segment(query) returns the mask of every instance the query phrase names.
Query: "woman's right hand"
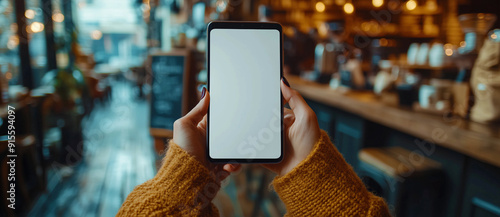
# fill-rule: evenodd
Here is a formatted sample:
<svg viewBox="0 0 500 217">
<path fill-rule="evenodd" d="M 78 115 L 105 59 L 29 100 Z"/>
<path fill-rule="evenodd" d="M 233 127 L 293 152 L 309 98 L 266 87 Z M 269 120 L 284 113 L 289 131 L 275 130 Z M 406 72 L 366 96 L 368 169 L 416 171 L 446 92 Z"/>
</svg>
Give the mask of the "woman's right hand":
<svg viewBox="0 0 500 217">
<path fill-rule="evenodd" d="M 308 105 L 299 93 L 291 88 L 285 78 L 283 76 L 281 84 L 281 89 L 285 103 L 288 103 L 291 109 L 284 108 L 284 116 L 285 140 L 284 154 L 282 162 L 275 164 L 269 164 L 263 165 L 267 168 L 282 176 L 289 172 L 307 157 L 314 147 L 314 146 L 319 139 L 321 135 L 320 129 L 318 123 L 317 118 L 314 112 Z"/>
</svg>

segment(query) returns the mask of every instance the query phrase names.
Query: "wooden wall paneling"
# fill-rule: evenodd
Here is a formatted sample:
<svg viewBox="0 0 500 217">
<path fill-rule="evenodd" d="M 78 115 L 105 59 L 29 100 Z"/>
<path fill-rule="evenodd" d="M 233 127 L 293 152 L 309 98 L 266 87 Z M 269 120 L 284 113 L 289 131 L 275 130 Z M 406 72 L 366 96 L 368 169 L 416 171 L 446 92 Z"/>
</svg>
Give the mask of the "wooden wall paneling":
<svg viewBox="0 0 500 217">
<path fill-rule="evenodd" d="M 363 148 L 368 147 L 383 147 L 388 146 L 388 142 L 387 142 L 389 134 L 394 130 L 384 126 L 368 120 L 365 120 L 364 141 Z"/>
<path fill-rule="evenodd" d="M 327 131 L 330 136 L 333 143 L 333 136 L 335 132 L 335 117 L 337 112 L 334 108 L 326 106 L 317 102 L 310 100 L 305 99 L 307 100 L 306 101 L 311 108 L 316 114 L 318 121 L 319 126 L 321 129 Z"/>
<path fill-rule="evenodd" d="M 462 202 L 462 217 L 500 217 L 500 168 L 496 168 L 472 159 L 470 159 L 467 164 L 466 176 L 463 201 Z"/>
<path fill-rule="evenodd" d="M 31 63 L 31 58 L 29 50 L 29 45 L 28 34 L 26 29 L 27 25 L 27 20 L 25 17 L 26 6 L 24 0 L 15 0 L 15 8 L 17 28 L 17 33 L 19 40 L 19 44 L 18 48 L 20 61 L 20 68 L 21 84 L 29 89 L 34 89 L 34 84 Z"/>
<path fill-rule="evenodd" d="M 358 153 L 362 146 L 364 142 L 364 119 L 354 115 L 347 113 L 343 112 L 339 112 L 336 120 L 335 125 L 334 143 L 338 149 L 342 154 L 347 162 L 357 171 L 358 167 Z"/>
</svg>

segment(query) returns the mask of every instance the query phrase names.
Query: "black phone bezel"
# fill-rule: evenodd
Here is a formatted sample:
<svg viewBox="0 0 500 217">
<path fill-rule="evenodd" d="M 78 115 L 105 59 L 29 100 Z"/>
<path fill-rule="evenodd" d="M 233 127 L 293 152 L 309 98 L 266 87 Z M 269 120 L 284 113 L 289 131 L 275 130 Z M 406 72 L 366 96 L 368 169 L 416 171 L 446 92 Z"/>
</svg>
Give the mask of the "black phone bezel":
<svg viewBox="0 0 500 217">
<path fill-rule="evenodd" d="M 207 50 L 206 54 L 207 70 L 207 89 L 210 93 L 210 34 L 211 30 L 216 29 L 271 29 L 278 30 L 280 34 L 280 78 L 284 77 L 283 76 L 283 40 L 282 27 L 279 23 L 273 22 L 249 22 L 213 21 L 208 24 L 207 29 Z M 209 161 L 213 163 L 278 163 L 283 160 L 284 150 L 284 131 L 283 118 L 284 108 L 283 101 L 284 100 L 280 99 L 281 111 L 281 152 L 279 158 L 253 158 L 249 159 L 239 158 L 234 159 L 230 158 L 211 158 L 210 153 L 209 137 L 210 105 L 207 114 L 206 135 L 206 155 Z M 282 92 L 280 97 L 283 98 Z"/>
</svg>

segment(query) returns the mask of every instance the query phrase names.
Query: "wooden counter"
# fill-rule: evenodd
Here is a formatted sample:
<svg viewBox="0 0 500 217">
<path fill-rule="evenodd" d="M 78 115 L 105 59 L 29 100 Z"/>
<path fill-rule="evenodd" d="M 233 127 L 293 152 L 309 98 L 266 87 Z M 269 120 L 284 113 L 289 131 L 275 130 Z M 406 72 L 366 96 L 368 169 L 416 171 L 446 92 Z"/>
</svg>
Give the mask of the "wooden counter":
<svg viewBox="0 0 500 217">
<path fill-rule="evenodd" d="M 371 92 L 363 92 L 353 91 L 345 93 L 331 89 L 329 86 L 303 80 L 298 77 L 292 76 L 286 77 L 294 90 L 299 91 L 305 98 L 355 114 L 365 119 L 394 129 L 428 141 L 440 146 L 453 150 L 481 161 L 500 167 L 500 125 L 487 125 L 474 122 L 457 117 L 445 117 L 415 112 L 409 109 L 392 106 L 384 104 Z"/>
</svg>

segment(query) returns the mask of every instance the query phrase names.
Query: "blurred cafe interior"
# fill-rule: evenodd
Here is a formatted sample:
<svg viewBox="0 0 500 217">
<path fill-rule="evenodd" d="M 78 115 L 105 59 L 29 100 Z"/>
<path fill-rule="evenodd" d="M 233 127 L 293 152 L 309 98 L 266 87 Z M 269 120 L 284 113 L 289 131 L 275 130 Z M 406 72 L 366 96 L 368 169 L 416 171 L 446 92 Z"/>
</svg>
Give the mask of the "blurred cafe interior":
<svg viewBox="0 0 500 217">
<path fill-rule="evenodd" d="M 327 131 L 336 147 L 371 192 L 385 199 L 393 216 L 500 217 L 500 0 L 176 0 L 0 0 L 0 121 L 1 201 L 0 216 L 114 216 L 129 193 L 138 185 L 152 178 L 157 172 L 172 132 L 172 123 L 196 105 L 207 82 L 206 57 L 206 26 L 211 21 L 274 21 L 283 25 L 284 76 L 315 112 L 321 129 Z M 214 201 L 222 216 L 283 216 L 286 211 L 279 197 L 269 186 L 275 175 L 258 165 L 249 164 L 225 180 Z M 15 153 L 15 188 L 10 188 L 12 168 L 9 163 Z M 15 128 L 15 148 L 9 145 L 9 132 Z M 9 208 L 9 199 L 15 191 L 15 209 Z"/>
</svg>

